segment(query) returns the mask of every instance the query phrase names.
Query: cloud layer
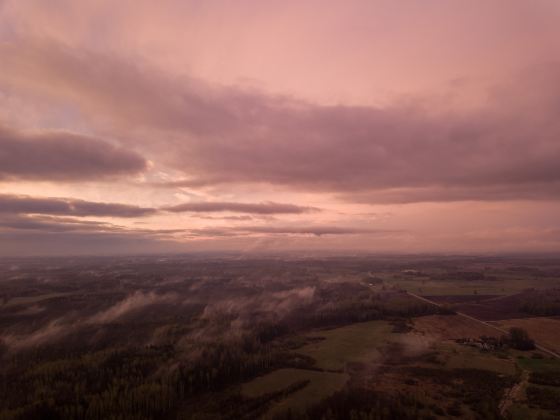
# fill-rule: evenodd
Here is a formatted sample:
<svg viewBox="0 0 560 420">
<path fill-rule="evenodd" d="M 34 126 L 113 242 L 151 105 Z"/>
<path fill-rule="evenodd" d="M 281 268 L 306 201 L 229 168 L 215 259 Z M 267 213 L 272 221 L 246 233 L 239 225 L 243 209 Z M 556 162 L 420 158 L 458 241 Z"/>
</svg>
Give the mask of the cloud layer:
<svg viewBox="0 0 560 420">
<path fill-rule="evenodd" d="M 317 208 L 305 206 L 299 206 L 292 204 L 286 204 L 270 202 L 260 203 L 246 203 L 224 202 L 194 202 L 190 203 L 186 203 L 173 206 L 165 207 L 164 210 L 177 213 L 183 212 L 206 213 L 225 212 L 240 213 L 244 213 L 260 215 L 289 214 L 300 214 L 320 211 Z"/>
<path fill-rule="evenodd" d="M 189 177 L 192 186 L 219 183 L 268 183 L 304 190 L 318 190 L 341 193 L 352 200 L 351 192 L 382 192 L 392 190 L 383 200 L 412 201 L 405 196 L 397 197 L 398 189 L 412 189 L 415 200 L 492 200 L 492 194 L 485 193 L 485 188 L 497 191 L 499 197 L 531 198 L 539 193 L 556 197 L 560 174 L 557 163 L 560 158 L 560 124 L 557 117 L 560 80 L 560 66 L 554 63 L 533 68 L 511 80 L 489 90 L 486 103 L 474 109 L 452 109 L 445 103 L 416 99 L 382 108 L 359 106 L 325 106 L 297 100 L 291 98 L 210 85 L 193 78 L 175 78 L 114 56 L 76 50 L 58 45 L 35 43 L 1 46 L 2 55 L 6 57 L 4 81 L 41 90 L 61 101 L 73 103 L 94 119 L 107 121 L 131 132 L 139 130 L 158 132 L 157 138 L 150 137 L 142 146 Z M 141 163 L 134 161 L 133 167 L 140 170 Z"/>
<path fill-rule="evenodd" d="M 87 180 L 100 180 L 113 177 L 138 174 L 146 170 L 148 165 L 146 160 L 138 154 L 93 138 L 64 132 L 55 132 L 49 131 L 31 134 L 26 134 L 5 128 L 0 125 L 0 180 L 26 180 L 75 182 Z"/>
<path fill-rule="evenodd" d="M 0 194 L 0 214 L 33 214 L 54 215 L 75 216 L 82 217 L 87 216 L 110 217 L 123 217 L 128 218 L 146 216 L 155 213 L 156 209 L 123 204 L 92 202 L 81 200 L 66 198 L 42 198 L 14 195 Z"/>
<path fill-rule="evenodd" d="M 218 212 L 243 213 L 257 215 L 297 214 L 319 212 L 318 208 L 291 204 L 270 202 L 258 203 L 214 202 L 192 202 L 163 207 L 159 209 L 115 203 L 94 202 L 68 198 L 34 197 L 9 194 L 0 194 L 0 214 L 31 214 L 58 215 L 82 217 L 88 216 L 107 217 L 117 217 L 132 218 L 152 215 L 158 212 L 185 213 L 214 213 Z"/>
</svg>

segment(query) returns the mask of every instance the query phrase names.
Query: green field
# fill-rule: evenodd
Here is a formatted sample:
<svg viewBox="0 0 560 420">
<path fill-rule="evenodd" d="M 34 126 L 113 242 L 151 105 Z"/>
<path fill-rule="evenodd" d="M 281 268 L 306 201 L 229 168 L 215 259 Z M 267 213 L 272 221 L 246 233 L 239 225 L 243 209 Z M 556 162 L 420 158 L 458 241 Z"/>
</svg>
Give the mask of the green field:
<svg viewBox="0 0 560 420">
<path fill-rule="evenodd" d="M 390 336 L 392 328 L 390 324 L 384 321 L 372 321 L 370 322 L 359 323 L 335 329 L 316 332 L 313 336 L 325 338 L 323 340 L 309 344 L 297 350 L 298 352 L 309 356 L 316 360 L 316 367 L 327 370 L 343 370 L 347 362 L 374 362 L 380 358 L 381 354 L 379 350 L 387 341 Z"/>
<path fill-rule="evenodd" d="M 305 387 L 289 395 L 281 401 L 274 403 L 267 414 L 271 417 L 279 413 L 288 409 L 295 411 L 301 411 L 322 400 L 343 387 L 348 379 L 348 375 L 340 373 L 323 372 L 299 369 L 281 369 L 255 379 L 242 385 L 241 392 L 243 396 L 253 398 L 284 389 L 295 383 L 306 380 L 310 381 Z"/>
<path fill-rule="evenodd" d="M 517 373 L 516 365 L 514 360 L 507 358 L 499 358 L 495 353 L 487 352 L 482 352 L 478 349 L 452 343 L 454 344 L 439 345 L 438 347 L 445 361 L 445 368 L 450 369 L 475 369 L 486 370 L 512 376 Z"/>
<path fill-rule="evenodd" d="M 317 338 L 321 336 L 322 340 L 307 344 L 296 351 L 311 357 L 316 360 L 316 367 L 327 371 L 316 371 L 300 369 L 281 369 L 255 379 L 242 385 L 241 392 L 244 396 L 254 398 L 267 394 L 280 391 L 298 382 L 305 381 L 310 381 L 306 386 L 274 404 L 267 414 L 271 416 L 288 409 L 300 411 L 337 391 L 342 388 L 349 378 L 348 374 L 342 372 L 348 362 L 375 362 L 381 359 L 380 348 L 386 344 L 391 335 L 392 326 L 388 322 L 382 321 L 371 321 L 328 330 L 315 331 L 310 337 Z"/>
</svg>

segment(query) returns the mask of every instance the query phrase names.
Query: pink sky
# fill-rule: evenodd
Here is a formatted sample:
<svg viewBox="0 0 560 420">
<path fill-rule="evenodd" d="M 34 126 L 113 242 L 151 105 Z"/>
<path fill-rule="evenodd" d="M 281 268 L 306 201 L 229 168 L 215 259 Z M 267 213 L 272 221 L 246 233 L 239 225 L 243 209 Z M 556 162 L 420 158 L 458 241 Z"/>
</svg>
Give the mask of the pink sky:
<svg viewBox="0 0 560 420">
<path fill-rule="evenodd" d="M 321 250 L 347 252 L 465 252 L 560 251 L 560 2 L 551 0 L 271 1 L 135 1 L 0 0 L 0 255 L 132 253 L 144 252 Z"/>
</svg>

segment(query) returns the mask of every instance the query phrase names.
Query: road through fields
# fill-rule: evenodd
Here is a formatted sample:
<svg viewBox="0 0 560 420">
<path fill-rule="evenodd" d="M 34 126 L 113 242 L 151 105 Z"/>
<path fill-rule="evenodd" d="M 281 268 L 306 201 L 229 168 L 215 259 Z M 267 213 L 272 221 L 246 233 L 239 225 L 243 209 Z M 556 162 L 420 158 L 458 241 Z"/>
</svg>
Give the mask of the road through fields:
<svg viewBox="0 0 560 420">
<path fill-rule="evenodd" d="M 466 318 L 478 323 L 494 329 L 501 332 L 505 334 L 509 333 L 508 331 L 491 324 L 485 321 L 480 320 L 464 313 L 458 312 L 454 312 L 460 316 Z M 560 359 L 560 354 L 557 353 L 535 342 L 535 346 L 537 349 L 554 357 Z M 440 307 L 443 305 L 423 297 L 410 292 L 405 292 L 409 295 L 415 298 L 430 304 Z"/>
</svg>

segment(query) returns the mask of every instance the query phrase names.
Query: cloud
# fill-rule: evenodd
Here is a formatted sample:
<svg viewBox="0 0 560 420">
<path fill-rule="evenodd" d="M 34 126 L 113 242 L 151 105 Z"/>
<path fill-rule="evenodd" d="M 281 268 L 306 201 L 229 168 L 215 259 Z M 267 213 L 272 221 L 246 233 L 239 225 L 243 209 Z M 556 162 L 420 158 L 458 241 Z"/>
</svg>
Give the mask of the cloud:
<svg viewBox="0 0 560 420">
<path fill-rule="evenodd" d="M 0 180 L 29 180 L 74 182 L 88 180 L 100 180 L 113 177 L 137 174 L 147 170 L 147 161 L 137 153 L 123 149 L 93 138 L 66 132 L 47 131 L 34 133 L 21 133 L 0 126 Z"/>
<path fill-rule="evenodd" d="M 286 235 L 311 235 L 316 236 L 333 235 L 386 234 L 397 233 L 393 230 L 373 229 L 362 227 L 350 227 L 331 225 L 319 225 L 317 226 L 246 226 L 226 228 L 212 228 L 192 229 L 187 232 L 193 237 L 202 236 L 224 237 L 233 236 L 243 236 L 255 234 Z"/>
<path fill-rule="evenodd" d="M 185 229 L 142 229 L 125 227 L 110 223 L 99 221 L 79 219 L 80 218 L 37 215 L 23 215 L 19 214 L 13 215 L 9 214 L 0 218 L 0 228 L 4 228 L 4 230 L 28 230 L 46 233 L 69 232 L 90 232 L 102 234 L 111 233 L 115 233 L 134 236 L 139 235 L 151 236 L 155 237 L 160 236 L 169 236 L 175 234 L 187 232 Z"/>
<path fill-rule="evenodd" d="M 104 221 L 83 219 L 82 217 L 101 217 L 134 218 L 147 216 L 157 213 L 156 209 L 139 207 L 125 204 L 92 202 L 67 198 L 42 198 L 16 195 L 0 194 L 0 255 L 22 256 L 31 255 L 90 254 L 164 252 L 177 251 L 182 245 L 175 241 L 174 235 L 183 233 L 184 229 L 142 229 L 125 227 Z"/>
<path fill-rule="evenodd" d="M 166 234 L 157 232 L 113 231 L 109 231 L 89 229 L 80 229 L 61 231 L 64 229 L 59 226 L 49 229 L 19 229 L 13 230 L 0 229 L 0 255 L 14 257 L 28 256 L 75 255 L 124 255 L 170 253 L 186 251 L 190 249 L 186 244 L 175 241 Z"/>
<path fill-rule="evenodd" d="M 319 209 L 312 207 L 293 205 L 295 204 L 286 204 L 270 202 L 258 203 L 215 202 L 195 202 L 181 204 L 164 208 L 164 210 L 171 212 L 188 212 L 201 213 L 228 212 L 267 215 L 282 214 L 299 214 L 319 211 Z"/>
<path fill-rule="evenodd" d="M 111 203 L 93 202 L 68 198 L 42 198 L 17 195 L 0 194 L 0 214 L 33 214 L 56 215 L 73 216 L 82 217 L 86 216 L 109 217 L 117 217 L 130 218 L 148 216 L 156 213 L 156 209 L 116 203 Z"/>
<path fill-rule="evenodd" d="M 431 99 L 410 99 L 384 107 L 315 104 L 286 97 L 228 87 L 214 86 L 190 77 L 178 78 L 152 69 L 145 63 L 55 44 L 22 42 L 0 46 L 3 58 L 3 83 L 34 89 L 65 103 L 75 104 L 94 122 L 105 124 L 110 120 L 112 129 L 145 134 L 143 146 L 168 165 L 183 171 L 188 178 L 178 183 L 199 186 L 221 183 L 267 183 L 307 191 L 336 192 L 351 200 L 354 195 L 392 190 L 381 199 L 385 202 L 435 201 L 496 199 L 486 189 L 502 191 L 499 196 L 509 199 L 558 198 L 560 146 L 560 123 L 557 117 L 560 106 L 560 65 L 556 63 L 533 67 L 518 76 L 489 89 L 486 101 L 477 108 L 459 109 Z M 422 191 L 430 191 L 426 198 Z"/>
<path fill-rule="evenodd" d="M 106 223 L 69 218 L 35 216 L 21 215 L 9 215 L 0 218 L 0 228 L 12 230 L 28 230 L 46 232 L 63 232 L 78 231 L 82 232 L 87 231 L 101 232 L 116 231 L 122 230 L 116 226 Z"/>
<path fill-rule="evenodd" d="M 361 227 L 326 226 L 289 227 L 261 226 L 253 226 L 255 227 L 240 228 L 239 231 L 244 232 L 268 234 L 278 234 L 301 235 L 312 235 L 316 236 L 329 235 L 345 235 L 368 234 L 379 234 L 392 233 L 393 231 L 378 229 L 372 229 Z"/>
<path fill-rule="evenodd" d="M 195 213 L 197 217 L 213 219 L 213 217 L 203 215 L 207 213 L 217 213 L 221 212 L 244 213 L 265 217 L 280 214 L 300 214 L 317 212 L 321 209 L 308 206 L 300 206 L 292 204 L 268 202 L 260 203 L 214 202 L 199 202 L 187 203 L 159 208 L 142 207 L 127 204 L 94 202 L 69 198 L 33 197 L 22 195 L 0 194 L 0 214 L 29 214 L 58 215 L 80 217 L 88 216 L 133 218 L 153 215 L 162 211 L 174 213 L 190 212 Z M 226 220 L 237 220 L 241 221 L 252 220 L 252 216 L 231 216 L 218 218 Z"/>
<path fill-rule="evenodd" d="M 560 196 L 560 182 L 537 182 L 520 184 L 476 186 L 440 186 L 409 188 L 381 189 L 374 191 L 343 193 L 338 195 L 341 200 L 375 204 L 403 204 L 425 202 L 483 201 L 509 201 L 522 199 L 534 201 L 557 200 Z"/>
<path fill-rule="evenodd" d="M 179 252 L 188 249 L 185 243 L 178 242 L 177 235 L 185 236 L 185 229 L 138 229 L 95 220 L 85 220 L 80 218 L 30 214 L 0 214 L 0 255 L 7 256 L 54 255 L 82 255 L 135 254 Z"/>
<path fill-rule="evenodd" d="M 201 214 L 196 214 L 192 216 L 200 219 L 209 220 L 218 220 L 241 221 L 251 221 L 257 218 L 253 216 L 246 215 L 232 216 L 209 216 Z M 266 220 L 274 220 L 273 216 L 261 216 L 257 219 Z"/>
</svg>

